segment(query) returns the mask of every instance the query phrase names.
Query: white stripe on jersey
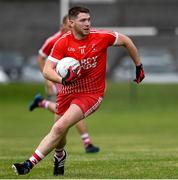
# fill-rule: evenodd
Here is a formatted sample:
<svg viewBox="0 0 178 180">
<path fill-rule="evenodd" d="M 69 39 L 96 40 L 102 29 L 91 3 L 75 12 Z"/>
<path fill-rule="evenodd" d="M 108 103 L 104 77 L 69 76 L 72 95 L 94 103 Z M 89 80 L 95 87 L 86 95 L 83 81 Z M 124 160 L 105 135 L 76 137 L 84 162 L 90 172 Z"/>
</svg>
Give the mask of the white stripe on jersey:
<svg viewBox="0 0 178 180">
<path fill-rule="evenodd" d="M 49 60 L 56 63 L 60 61 L 59 60 L 55 58 L 51 57 L 53 56 L 48 56 L 47 60 Z"/>
<path fill-rule="evenodd" d="M 86 117 L 97 109 L 101 103 L 103 99 L 102 97 L 99 97 L 98 101 L 89 109 L 88 110 L 84 115 Z"/>
<path fill-rule="evenodd" d="M 113 44 L 113 46 L 115 46 L 119 45 L 119 40 L 118 42 L 119 36 L 118 32 L 114 32 L 116 36 L 116 38 Z"/>
<path fill-rule="evenodd" d="M 41 48 L 38 52 L 39 54 L 40 55 L 45 58 L 47 58 L 48 54 L 47 56 L 42 50 Z"/>
</svg>

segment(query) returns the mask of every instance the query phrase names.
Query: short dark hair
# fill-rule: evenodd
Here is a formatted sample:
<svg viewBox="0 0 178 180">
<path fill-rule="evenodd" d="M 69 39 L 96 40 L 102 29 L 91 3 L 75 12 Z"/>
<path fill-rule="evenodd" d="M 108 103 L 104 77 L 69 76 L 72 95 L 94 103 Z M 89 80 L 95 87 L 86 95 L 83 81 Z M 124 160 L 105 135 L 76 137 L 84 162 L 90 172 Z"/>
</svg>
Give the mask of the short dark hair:
<svg viewBox="0 0 178 180">
<path fill-rule="evenodd" d="M 73 8 L 69 9 L 68 15 L 69 19 L 74 18 L 76 18 L 79 13 L 88 13 L 89 15 L 90 12 L 88 8 L 83 7 L 79 7 L 75 6 L 77 7 L 71 7 Z"/>
</svg>

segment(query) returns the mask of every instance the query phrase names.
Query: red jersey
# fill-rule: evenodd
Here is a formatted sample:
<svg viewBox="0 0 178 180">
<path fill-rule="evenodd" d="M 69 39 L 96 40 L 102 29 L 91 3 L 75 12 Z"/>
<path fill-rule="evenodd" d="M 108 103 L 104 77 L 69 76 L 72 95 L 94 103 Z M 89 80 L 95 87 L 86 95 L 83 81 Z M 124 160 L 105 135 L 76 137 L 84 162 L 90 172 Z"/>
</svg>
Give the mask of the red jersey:
<svg viewBox="0 0 178 180">
<path fill-rule="evenodd" d="M 72 57 L 76 59 L 80 62 L 82 68 L 81 71 L 81 76 L 77 80 L 66 86 L 62 86 L 62 87 L 59 93 L 61 94 L 76 93 L 94 93 L 98 94 L 103 95 L 105 87 L 106 66 L 107 50 L 108 46 L 117 45 L 118 34 L 114 32 L 94 30 L 91 30 L 88 36 L 81 40 L 77 40 L 70 31 L 65 34 L 58 40 L 54 46 L 52 51 L 48 59 L 54 62 L 57 62 L 64 57 Z"/>
<path fill-rule="evenodd" d="M 47 58 L 50 54 L 53 47 L 55 43 L 55 42 L 64 34 L 60 31 L 58 32 L 52 36 L 47 39 L 39 51 L 39 53 L 42 57 Z"/>
</svg>

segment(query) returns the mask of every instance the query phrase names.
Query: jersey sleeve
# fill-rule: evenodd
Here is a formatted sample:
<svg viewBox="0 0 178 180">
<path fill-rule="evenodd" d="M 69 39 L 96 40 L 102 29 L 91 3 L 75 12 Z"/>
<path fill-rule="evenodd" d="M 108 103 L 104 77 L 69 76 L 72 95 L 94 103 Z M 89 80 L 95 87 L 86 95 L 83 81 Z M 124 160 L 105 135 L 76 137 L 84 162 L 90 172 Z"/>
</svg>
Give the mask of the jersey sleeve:
<svg viewBox="0 0 178 180">
<path fill-rule="evenodd" d="M 66 43 L 65 39 L 61 38 L 54 44 L 54 45 L 50 54 L 48 57 L 48 61 L 49 60 L 53 62 L 57 62 L 64 57 L 65 51 L 66 53 L 65 46 L 66 48 Z"/>
<path fill-rule="evenodd" d="M 50 39 L 47 39 L 39 51 L 39 54 L 43 57 L 45 58 L 50 55 L 51 50 L 54 44 L 55 43 L 51 40 L 53 39 L 48 38 Z"/>
<path fill-rule="evenodd" d="M 114 32 L 108 31 L 104 33 L 104 39 L 107 44 L 107 46 L 116 46 L 120 43 L 118 43 L 118 39 L 119 37 L 117 32 Z"/>
<path fill-rule="evenodd" d="M 99 30 L 99 34 L 102 36 L 103 42 L 103 46 L 107 46 L 105 47 L 112 46 L 117 46 L 119 44 L 118 41 L 118 37 L 119 37 L 117 32 L 103 30 Z"/>
</svg>

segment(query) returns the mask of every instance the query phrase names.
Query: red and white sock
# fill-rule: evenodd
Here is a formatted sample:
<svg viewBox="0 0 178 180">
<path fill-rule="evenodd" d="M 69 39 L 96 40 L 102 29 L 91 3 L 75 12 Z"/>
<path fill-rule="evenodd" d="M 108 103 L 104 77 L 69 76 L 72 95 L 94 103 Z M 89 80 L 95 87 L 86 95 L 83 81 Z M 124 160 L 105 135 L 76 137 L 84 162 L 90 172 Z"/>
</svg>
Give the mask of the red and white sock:
<svg viewBox="0 0 178 180">
<path fill-rule="evenodd" d="M 39 102 L 38 106 L 42 108 L 48 109 L 49 104 L 50 102 L 48 100 L 44 99 L 40 102 Z"/>
<path fill-rule="evenodd" d="M 33 165 L 34 166 L 45 157 L 41 152 L 37 149 L 32 155 L 29 159 Z"/>
<path fill-rule="evenodd" d="M 90 141 L 89 134 L 87 133 L 85 133 L 81 135 L 81 138 L 85 147 L 89 144 L 91 144 L 91 139 Z"/>
</svg>

